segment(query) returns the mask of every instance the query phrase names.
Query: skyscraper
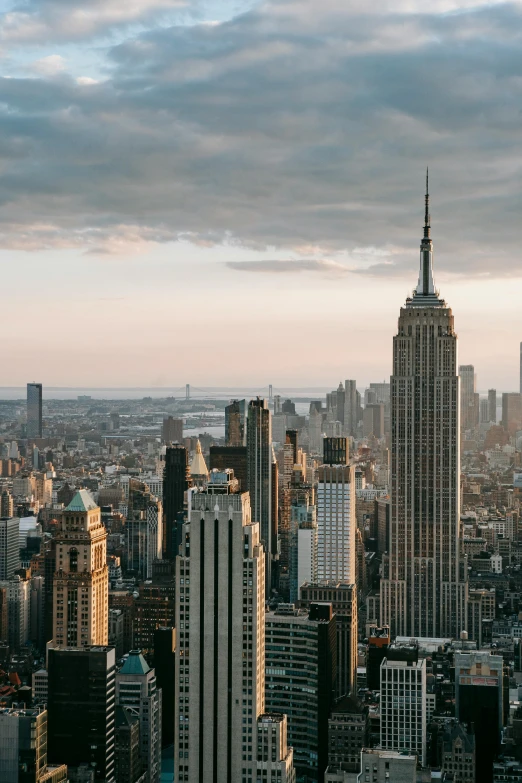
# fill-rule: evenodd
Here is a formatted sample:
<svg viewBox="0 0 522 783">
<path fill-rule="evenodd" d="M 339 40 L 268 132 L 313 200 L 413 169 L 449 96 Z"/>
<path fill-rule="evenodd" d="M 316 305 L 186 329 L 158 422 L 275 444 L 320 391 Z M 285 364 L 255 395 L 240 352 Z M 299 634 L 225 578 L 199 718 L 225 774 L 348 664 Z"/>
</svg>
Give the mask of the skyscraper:
<svg viewBox="0 0 522 783">
<path fill-rule="evenodd" d="M 259 523 L 252 521 L 249 493 L 234 493 L 227 474 L 211 474 L 211 480 L 206 491 L 193 491 L 189 520 L 183 527 L 183 538 L 176 564 L 176 625 L 179 637 L 176 655 L 174 757 L 176 781 L 191 783 L 256 783 L 257 717 L 264 712 L 265 584 L 264 552 L 260 539 Z"/>
<path fill-rule="evenodd" d="M 161 731 L 162 691 L 157 689 L 155 671 L 150 668 L 139 651 L 133 650 L 128 655 L 122 667 L 116 674 L 116 705 L 130 710 L 132 714 L 139 718 L 140 726 L 140 753 L 143 767 L 147 772 L 147 783 L 155 783 L 159 780 L 161 769 Z"/>
<path fill-rule="evenodd" d="M 272 465 L 273 459 L 271 421 L 271 414 L 266 400 L 258 398 L 250 401 L 248 409 L 247 436 L 247 473 L 252 515 L 253 520 L 260 523 L 260 533 L 265 553 L 266 580 L 267 592 L 269 592 L 271 585 L 272 520 Z"/>
<path fill-rule="evenodd" d="M 125 529 L 127 539 L 126 544 L 127 570 L 134 571 L 140 579 L 150 579 L 152 575 L 152 565 L 154 560 L 161 559 L 163 536 L 163 514 L 162 503 L 150 491 L 148 485 L 131 477 L 129 484 L 129 493 L 127 517 Z"/>
<path fill-rule="evenodd" d="M 324 465 L 319 468 L 319 481 L 317 491 L 317 515 L 318 581 L 329 580 L 340 581 L 350 584 L 356 582 L 355 565 L 355 533 L 357 524 L 355 510 L 355 469 L 353 465 L 338 464 L 336 465 Z"/>
<path fill-rule="evenodd" d="M 356 380 L 345 380 L 345 399 L 344 422 L 345 433 L 350 436 L 355 436 L 356 434 L 358 421 L 358 407 L 356 383 Z"/>
<path fill-rule="evenodd" d="M 27 383 L 27 435 L 28 439 L 42 438 L 42 384 L 36 383 Z"/>
<path fill-rule="evenodd" d="M 162 744 L 164 748 L 174 743 L 174 705 L 176 632 L 173 627 L 159 626 L 154 633 L 154 666 L 156 674 L 158 688 L 162 690 L 162 728 L 161 732 Z"/>
<path fill-rule="evenodd" d="M 479 420 L 478 395 L 476 391 L 476 377 L 475 370 L 473 365 L 460 365 L 459 371 L 461 390 L 461 427 L 463 432 L 477 426 Z"/>
<path fill-rule="evenodd" d="M 396 659 L 383 658 L 380 669 L 381 717 L 380 734 L 380 744 L 383 749 L 414 753 L 418 756 L 419 762 L 424 766 L 426 762 L 426 660 L 401 660 L 399 654 Z"/>
<path fill-rule="evenodd" d="M 492 655 L 487 651 L 472 651 L 468 652 L 455 652 L 455 693 L 456 699 L 455 712 L 457 720 L 462 723 L 473 724 L 476 738 L 476 783 L 489 783 L 492 779 L 493 761 L 500 748 L 500 741 L 503 722 L 503 659 L 501 655 Z"/>
<path fill-rule="evenodd" d="M 181 443 L 183 439 L 183 419 L 173 417 L 169 416 L 163 420 L 162 429 L 162 443 L 164 444 Z"/>
<path fill-rule="evenodd" d="M 240 447 L 246 445 L 246 400 L 234 400 L 227 406 L 225 406 L 225 445 L 231 447 Z"/>
<path fill-rule="evenodd" d="M 102 523 L 100 509 L 86 489 L 78 491 L 63 513 L 55 540 L 55 570 L 53 582 L 53 640 L 56 647 L 81 647 L 93 645 L 108 645 L 108 567 L 106 561 L 106 530 Z"/>
<path fill-rule="evenodd" d="M 163 503 L 165 534 L 165 557 L 172 559 L 176 557 L 180 540 L 181 528 L 181 523 L 178 519 L 178 515 L 183 514 L 185 495 L 189 485 L 189 476 L 188 454 L 186 448 L 180 445 L 172 445 L 167 447 L 164 459 Z"/>
<path fill-rule="evenodd" d="M 502 393 L 502 424 L 504 428 L 510 435 L 514 435 L 518 430 L 522 429 L 522 394 L 518 393 Z"/>
<path fill-rule="evenodd" d="M 398 333 L 394 338 L 392 387 L 391 500 L 391 520 L 389 554 L 383 559 L 384 573 L 381 582 L 381 625 L 389 625 L 392 637 L 398 635 L 439 637 L 450 636 L 457 637 L 466 626 L 467 575 L 459 544 L 460 502 L 459 379 L 457 372 L 457 339 L 452 312 L 435 290 L 432 268 L 433 246 L 430 234 L 429 196 L 426 191 L 424 236 L 421 243 L 419 281 L 416 289 L 399 313 Z"/>
<path fill-rule="evenodd" d="M 266 627 L 266 708 L 272 713 L 286 713 L 288 717 L 288 740 L 294 751 L 294 764 L 299 777 L 308 781 L 322 781 L 328 758 L 328 719 L 335 694 L 337 668 L 336 620 L 330 603 L 312 603 L 309 611 L 296 610 L 293 604 L 281 604 L 277 610 L 268 612 L 265 619 Z"/>
<path fill-rule="evenodd" d="M 20 545 L 19 541 L 20 535 L 20 519 L 17 517 L 0 518 L 0 580 L 6 580 L 11 578 L 19 567 L 19 555 Z"/>
<path fill-rule="evenodd" d="M 49 690 L 48 695 L 48 727 L 49 761 L 62 762 L 72 767 L 87 763 L 94 771 L 96 781 L 113 782 L 115 770 L 115 648 L 97 647 L 77 649 L 71 648 L 60 649 L 51 647 L 48 651 Z"/>
<path fill-rule="evenodd" d="M 496 389 L 488 389 L 488 394 L 489 421 L 496 424 L 497 418 L 497 394 Z"/>
</svg>

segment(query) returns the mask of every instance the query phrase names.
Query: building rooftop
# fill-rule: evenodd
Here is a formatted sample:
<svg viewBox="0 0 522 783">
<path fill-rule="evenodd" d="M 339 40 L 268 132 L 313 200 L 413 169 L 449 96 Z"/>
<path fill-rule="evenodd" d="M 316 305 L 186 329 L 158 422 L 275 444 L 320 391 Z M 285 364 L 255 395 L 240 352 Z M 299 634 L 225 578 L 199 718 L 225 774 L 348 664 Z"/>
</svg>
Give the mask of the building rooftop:
<svg viewBox="0 0 522 783">
<path fill-rule="evenodd" d="M 88 490 L 83 489 L 78 491 L 77 491 L 73 498 L 65 510 L 72 512 L 83 512 L 96 509 L 97 505 Z"/>
<path fill-rule="evenodd" d="M 142 675 L 147 674 L 150 670 L 150 668 L 139 650 L 131 650 L 118 674 L 131 675 Z"/>
</svg>

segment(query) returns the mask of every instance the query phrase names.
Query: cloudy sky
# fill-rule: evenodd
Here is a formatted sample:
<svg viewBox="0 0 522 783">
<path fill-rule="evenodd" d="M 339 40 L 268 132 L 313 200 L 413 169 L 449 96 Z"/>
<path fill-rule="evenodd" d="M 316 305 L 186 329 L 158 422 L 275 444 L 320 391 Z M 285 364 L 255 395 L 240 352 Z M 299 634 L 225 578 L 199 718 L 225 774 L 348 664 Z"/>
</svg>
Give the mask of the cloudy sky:
<svg viewBox="0 0 522 783">
<path fill-rule="evenodd" d="M 480 388 L 516 389 L 522 324 L 522 4 L 471 0 L 123 0 L 0 0 L 0 257 L 4 333 L 1 383 L 4 387 L 38 379 L 48 385 L 165 385 L 322 386 L 353 376 L 362 385 L 390 374 L 392 339 L 400 306 L 416 282 L 423 212 L 424 170 L 429 165 L 437 285 L 455 312 L 462 363 L 475 363 Z"/>
</svg>

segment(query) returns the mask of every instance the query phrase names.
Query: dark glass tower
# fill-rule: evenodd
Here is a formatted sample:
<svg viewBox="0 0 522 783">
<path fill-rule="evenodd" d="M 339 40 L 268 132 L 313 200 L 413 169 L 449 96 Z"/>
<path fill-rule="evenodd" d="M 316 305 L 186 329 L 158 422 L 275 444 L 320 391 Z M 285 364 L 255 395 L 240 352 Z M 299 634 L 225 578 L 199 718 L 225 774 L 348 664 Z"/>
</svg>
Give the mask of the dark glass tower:
<svg viewBox="0 0 522 783">
<path fill-rule="evenodd" d="M 156 673 L 157 685 L 162 691 L 162 747 L 168 747 L 174 743 L 174 709 L 175 687 L 175 659 L 176 633 L 174 627 L 158 627 L 154 633 L 154 666 Z"/>
<path fill-rule="evenodd" d="M 176 444 L 166 447 L 163 488 L 163 503 L 165 538 L 165 557 L 172 559 L 176 557 L 180 540 L 179 517 L 183 514 L 185 493 L 188 488 L 190 477 L 187 451 L 185 447 Z"/>
<path fill-rule="evenodd" d="M 115 649 L 107 647 L 82 648 L 49 648 L 48 653 L 48 754 L 50 762 L 59 762 L 73 767 L 85 762 L 94 769 L 96 781 L 113 781 L 115 772 Z"/>
</svg>

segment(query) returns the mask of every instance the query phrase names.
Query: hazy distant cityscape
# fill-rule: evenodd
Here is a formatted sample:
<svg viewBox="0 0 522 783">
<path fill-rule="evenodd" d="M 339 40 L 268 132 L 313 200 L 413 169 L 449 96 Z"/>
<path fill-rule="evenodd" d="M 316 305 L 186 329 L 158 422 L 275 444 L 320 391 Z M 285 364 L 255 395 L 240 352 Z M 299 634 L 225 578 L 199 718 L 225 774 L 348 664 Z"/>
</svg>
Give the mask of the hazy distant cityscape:
<svg viewBox="0 0 522 783">
<path fill-rule="evenodd" d="M 522 265 L 520 261 L 522 56 L 522 0 L 5 0 L 0 5 L 0 239 L 2 322 L 0 393 L 0 783 L 522 783 Z"/>
</svg>

